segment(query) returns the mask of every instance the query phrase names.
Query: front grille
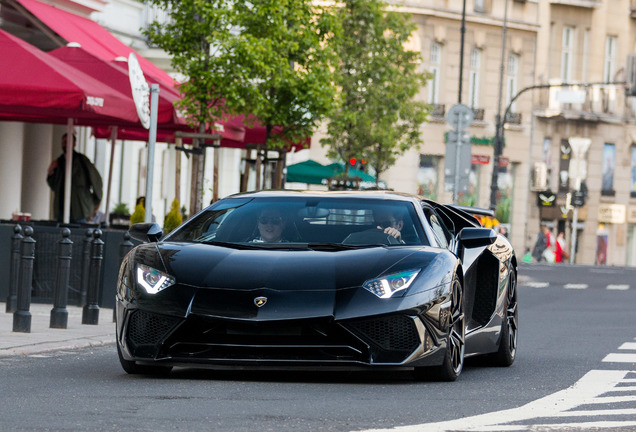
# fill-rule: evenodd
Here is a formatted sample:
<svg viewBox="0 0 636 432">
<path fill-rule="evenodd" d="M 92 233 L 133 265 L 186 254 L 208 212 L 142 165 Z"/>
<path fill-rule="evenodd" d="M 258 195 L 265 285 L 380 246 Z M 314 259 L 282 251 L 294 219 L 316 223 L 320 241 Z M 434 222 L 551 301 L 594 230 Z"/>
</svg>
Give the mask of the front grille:
<svg viewBox="0 0 636 432">
<path fill-rule="evenodd" d="M 152 313 L 140 310 L 131 313 L 128 324 L 128 342 L 135 348 L 146 346 L 150 346 L 154 347 L 171 332 L 173 328 L 181 321 L 177 318 Z"/>
<path fill-rule="evenodd" d="M 368 346 L 331 319 L 305 319 L 269 322 L 244 322 L 192 315 L 171 334 L 166 341 L 160 355 L 175 359 L 182 358 L 193 360 L 218 362 L 281 363 L 292 361 L 298 363 L 369 363 L 370 357 Z"/>
<path fill-rule="evenodd" d="M 420 343 L 419 335 L 412 318 L 402 315 L 396 315 L 377 318 L 361 321 L 355 321 L 348 324 L 353 332 L 367 342 L 385 351 L 400 351 L 409 353 L 416 349 Z"/>
</svg>

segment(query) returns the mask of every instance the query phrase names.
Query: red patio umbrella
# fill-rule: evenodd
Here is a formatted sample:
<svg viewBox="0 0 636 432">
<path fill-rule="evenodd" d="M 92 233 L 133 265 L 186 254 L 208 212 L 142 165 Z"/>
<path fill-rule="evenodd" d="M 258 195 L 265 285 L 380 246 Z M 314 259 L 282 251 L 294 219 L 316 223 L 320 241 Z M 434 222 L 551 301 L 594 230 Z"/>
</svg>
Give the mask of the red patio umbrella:
<svg viewBox="0 0 636 432">
<path fill-rule="evenodd" d="M 69 131 L 67 141 L 64 201 L 64 222 L 69 222 L 72 161 L 72 131 L 74 123 L 89 125 L 102 124 L 110 125 L 125 124 L 136 124 L 139 120 L 134 104 L 129 103 L 129 97 L 20 39 L 0 30 L 0 109 L 0 120 L 22 121 L 44 123 L 66 123 Z"/>
<path fill-rule="evenodd" d="M 29 121 L 49 123 L 66 123 L 70 117 L 82 124 L 100 124 L 136 123 L 138 118 L 134 105 L 127 104 L 129 97 L 33 46 L 20 39 L 0 30 L 0 113 L 0 119 L 19 121 Z"/>
</svg>

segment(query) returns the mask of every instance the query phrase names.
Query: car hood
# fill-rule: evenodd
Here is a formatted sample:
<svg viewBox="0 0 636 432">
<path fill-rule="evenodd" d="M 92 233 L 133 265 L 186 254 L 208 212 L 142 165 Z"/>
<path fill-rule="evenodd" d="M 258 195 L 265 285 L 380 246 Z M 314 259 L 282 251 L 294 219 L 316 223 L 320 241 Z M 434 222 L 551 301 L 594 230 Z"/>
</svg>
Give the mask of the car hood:
<svg viewBox="0 0 636 432">
<path fill-rule="evenodd" d="M 179 283 L 204 288 L 217 288 L 250 290 L 265 287 L 281 290 L 321 290 L 354 287 L 360 286 L 364 281 L 387 273 L 393 268 L 397 271 L 426 267 L 439 254 L 436 249 L 421 246 L 387 247 L 379 247 L 334 251 L 319 251 L 308 249 L 271 249 L 243 250 L 212 245 L 187 243 L 166 243 L 156 245 L 156 250 L 161 258 L 165 271 L 175 277 Z"/>
<path fill-rule="evenodd" d="M 320 251 L 308 249 L 269 249 L 247 250 L 203 244 L 169 242 L 137 246 L 129 258 L 138 263 L 143 263 L 164 271 L 175 277 L 178 289 L 168 289 L 160 293 L 156 298 L 165 310 L 179 314 L 191 313 L 225 318 L 267 320 L 331 316 L 345 318 L 359 315 L 373 307 L 377 313 L 387 313 L 396 309 L 393 302 L 381 302 L 380 309 L 374 295 L 358 288 L 366 281 L 385 274 L 412 269 L 425 269 L 425 274 L 421 273 L 417 291 L 425 291 L 438 285 L 453 267 L 454 258 L 448 251 L 422 246 L 402 246 L 378 247 L 333 251 Z M 138 306 L 156 307 L 157 303 L 149 298 L 139 297 Z M 259 295 L 268 299 L 266 307 L 258 308 L 253 305 Z M 394 301 L 401 302 L 407 307 L 412 307 L 414 301 L 406 297 Z"/>
</svg>

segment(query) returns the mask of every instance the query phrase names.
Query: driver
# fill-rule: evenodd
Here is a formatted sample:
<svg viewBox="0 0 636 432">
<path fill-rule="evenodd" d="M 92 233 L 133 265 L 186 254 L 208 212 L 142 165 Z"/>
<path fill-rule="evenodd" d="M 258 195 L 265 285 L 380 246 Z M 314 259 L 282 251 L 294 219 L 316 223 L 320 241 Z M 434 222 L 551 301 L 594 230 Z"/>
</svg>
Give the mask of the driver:
<svg viewBox="0 0 636 432">
<path fill-rule="evenodd" d="M 282 235 L 286 225 L 286 221 L 281 211 L 276 208 L 265 208 L 260 213 L 257 219 L 257 227 L 259 234 L 259 236 L 250 241 L 253 243 L 271 243 L 286 242 Z"/>
<path fill-rule="evenodd" d="M 382 208 L 374 211 L 374 219 L 378 229 L 383 230 L 383 232 L 395 238 L 402 243 L 404 243 L 401 237 L 401 231 L 404 225 L 403 216 L 402 212 L 400 210 L 388 208 Z"/>
</svg>

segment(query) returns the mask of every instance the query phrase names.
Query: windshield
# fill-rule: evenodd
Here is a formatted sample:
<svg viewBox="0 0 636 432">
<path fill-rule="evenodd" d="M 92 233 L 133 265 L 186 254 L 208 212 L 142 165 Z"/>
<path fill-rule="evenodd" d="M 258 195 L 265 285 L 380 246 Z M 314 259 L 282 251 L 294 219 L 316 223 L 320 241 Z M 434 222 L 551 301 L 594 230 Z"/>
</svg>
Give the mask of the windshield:
<svg viewBox="0 0 636 432">
<path fill-rule="evenodd" d="M 413 206 L 410 202 L 357 198 L 288 197 L 284 198 L 263 197 L 259 198 L 230 198 L 216 202 L 165 239 L 169 241 L 213 243 L 229 245 L 233 244 L 254 247 L 261 245 L 284 244 L 288 246 L 292 244 L 359 246 L 380 245 L 429 245 Z"/>
</svg>

